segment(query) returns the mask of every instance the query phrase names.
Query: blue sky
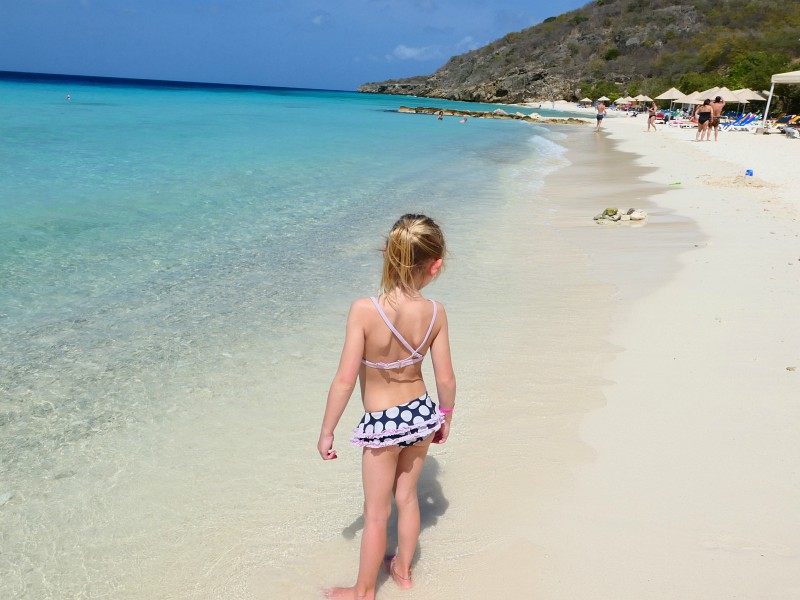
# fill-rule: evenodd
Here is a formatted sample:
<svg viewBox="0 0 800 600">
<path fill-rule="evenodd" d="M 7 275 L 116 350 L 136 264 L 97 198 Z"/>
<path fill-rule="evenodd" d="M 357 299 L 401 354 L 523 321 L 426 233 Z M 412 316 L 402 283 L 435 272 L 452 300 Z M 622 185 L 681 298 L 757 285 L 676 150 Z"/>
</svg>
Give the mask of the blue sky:
<svg viewBox="0 0 800 600">
<path fill-rule="evenodd" d="M 364 82 L 431 73 L 453 56 L 474 49 L 507 34 L 584 5 L 588 0 L 133 0 L 0 0 L 0 70 L 107 76 L 349 90 Z"/>
</svg>

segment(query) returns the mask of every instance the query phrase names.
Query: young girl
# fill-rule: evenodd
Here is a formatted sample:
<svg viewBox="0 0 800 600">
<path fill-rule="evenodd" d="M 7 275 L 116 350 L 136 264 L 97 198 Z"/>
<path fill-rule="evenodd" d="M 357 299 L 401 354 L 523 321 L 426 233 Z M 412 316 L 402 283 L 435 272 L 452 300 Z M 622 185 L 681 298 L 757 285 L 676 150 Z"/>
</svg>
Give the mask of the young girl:
<svg viewBox="0 0 800 600">
<path fill-rule="evenodd" d="M 443 443 L 448 439 L 456 389 L 449 345 L 447 319 L 442 305 L 422 297 L 420 291 L 440 274 L 445 254 L 445 242 L 439 226 L 425 215 L 406 214 L 391 229 L 384 251 L 384 261 L 379 297 L 357 299 L 352 303 L 346 326 L 346 335 L 338 369 L 330 388 L 317 449 L 324 460 L 335 459 L 334 431 L 359 378 L 365 413 L 355 430 L 351 443 L 362 447 L 362 477 L 364 492 L 364 525 L 357 582 L 352 588 L 333 588 L 326 591 L 327 598 L 374 599 L 377 576 L 385 556 L 392 495 L 398 511 L 398 551 L 388 562 L 388 570 L 396 584 L 402 588 L 412 588 L 411 564 L 418 540 L 420 525 L 417 484 L 430 443 Z M 422 377 L 421 363 L 427 353 L 431 354 L 440 408 L 430 398 Z"/>
</svg>

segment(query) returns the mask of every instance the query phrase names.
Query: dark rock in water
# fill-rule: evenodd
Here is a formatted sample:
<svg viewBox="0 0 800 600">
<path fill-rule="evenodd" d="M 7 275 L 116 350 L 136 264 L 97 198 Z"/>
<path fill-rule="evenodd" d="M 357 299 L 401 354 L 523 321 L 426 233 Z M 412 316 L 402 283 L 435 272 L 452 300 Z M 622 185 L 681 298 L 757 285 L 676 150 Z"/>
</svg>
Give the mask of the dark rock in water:
<svg viewBox="0 0 800 600">
<path fill-rule="evenodd" d="M 500 109 L 493 111 L 475 111 L 452 109 L 445 109 L 434 107 L 414 107 L 400 106 L 397 112 L 408 114 L 416 114 L 437 115 L 440 113 L 445 116 L 463 116 L 477 118 L 510 119 L 541 123 L 580 125 L 584 125 L 590 122 L 589 119 L 574 117 L 543 117 L 535 112 L 528 115 L 520 112 L 510 114 Z"/>
</svg>

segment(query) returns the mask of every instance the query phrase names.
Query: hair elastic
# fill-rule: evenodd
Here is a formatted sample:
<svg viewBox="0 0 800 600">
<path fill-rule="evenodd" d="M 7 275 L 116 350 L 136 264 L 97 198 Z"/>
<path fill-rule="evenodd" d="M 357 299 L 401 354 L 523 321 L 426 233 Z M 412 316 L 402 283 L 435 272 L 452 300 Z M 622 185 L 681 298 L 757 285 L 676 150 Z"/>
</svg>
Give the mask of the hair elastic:
<svg viewBox="0 0 800 600">
<path fill-rule="evenodd" d="M 454 411 L 454 407 L 449 409 L 440 407 L 439 410 L 441 413 L 446 415 L 451 413 Z"/>
</svg>

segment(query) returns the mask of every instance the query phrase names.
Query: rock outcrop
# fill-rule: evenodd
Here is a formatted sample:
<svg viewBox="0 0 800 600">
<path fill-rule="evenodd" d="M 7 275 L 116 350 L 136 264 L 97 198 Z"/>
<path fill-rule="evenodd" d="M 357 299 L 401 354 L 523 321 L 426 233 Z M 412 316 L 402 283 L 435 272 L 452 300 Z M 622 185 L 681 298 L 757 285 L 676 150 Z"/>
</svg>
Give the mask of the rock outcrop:
<svg viewBox="0 0 800 600">
<path fill-rule="evenodd" d="M 576 125 L 584 125 L 591 122 L 591 120 L 577 117 L 543 117 L 537 113 L 526 114 L 521 112 L 510 113 L 501 109 L 497 109 L 493 111 L 477 111 L 444 109 L 432 107 L 419 107 L 413 108 L 404 106 L 400 106 L 398 110 L 400 113 L 451 116 L 456 116 L 478 118 L 505 119 L 523 120 L 535 123 L 542 123 Z"/>
</svg>

